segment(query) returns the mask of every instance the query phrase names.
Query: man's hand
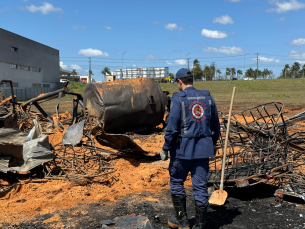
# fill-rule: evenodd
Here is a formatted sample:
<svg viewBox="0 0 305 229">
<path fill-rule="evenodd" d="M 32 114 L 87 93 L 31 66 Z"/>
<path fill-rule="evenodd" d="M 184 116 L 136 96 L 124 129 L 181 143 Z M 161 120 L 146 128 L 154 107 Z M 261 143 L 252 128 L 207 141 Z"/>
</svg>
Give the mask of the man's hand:
<svg viewBox="0 0 305 229">
<path fill-rule="evenodd" d="M 163 148 L 160 153 L 160 156 L 162 161 L 166 161 L 168 158 L 168 151 L 165 151 Z"/>
</svg>

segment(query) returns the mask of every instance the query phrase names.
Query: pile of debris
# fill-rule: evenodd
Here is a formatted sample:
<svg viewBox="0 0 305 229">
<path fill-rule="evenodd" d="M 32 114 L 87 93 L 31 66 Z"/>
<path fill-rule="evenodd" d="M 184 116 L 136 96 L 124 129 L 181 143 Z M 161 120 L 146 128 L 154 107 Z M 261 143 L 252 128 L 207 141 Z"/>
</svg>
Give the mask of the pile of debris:
<svg viewBox="0 0 305 229">
<path fill-rule="evenodd" d="M 231 119 L 229 139 L 225 169 L 225 181 L 228 186 L 232 185 L 236 187 L 245 187 L 264 182 L 271 183 L 280 186 L 275 194 L 278 200 L 282 200 L 284 195 L 288 195 L 303 199 L 305 202 L 305 132 L 294 132 L 292 128 L 294 123 L 305 119 L 305 111 L 285 120 L 283 114 L 284 104 L 275 102 L 258 106 L 232 115 Z M 219 149 L 216 157 L 210 161 L 210 183 L 217 187 L 219 183 L 221 174 L 222 154 L 224 147 L 224 137 L 226 132 L 228 121 L 228 116 L 221 114 L 221 134 L 218 147 Z"/>
<path fill-rule="evenodd" d="M 35 176 L 30 177 L 32 182 L 45 182 L 49 180 L 58 180 L 63 179 L 78 180 L 99 178 L 99 182 L 108 180 L 108 175 L 116 171 L 111 162 L 112 157 L 127 157 L 153 159 L 159 159 L 158 155 L 144 150 L 127 135 L 118 132 L 152 128 L 162 123 L 167 103 L 167 93 L 163 93 L 159 85 L 152 79 L 136 79 L 129 81 L 124 81 L 118 86 L 111 82 L 106 85 L 97 83 L 89 84 L 86 89 L 84 98 L 79 93 L 67 92 L 68 81 L 62 89 L 38 96 L 22 104 L 17 102 L 13 93 L 12 83 L 9 79 L 0 83 L 11 83 L 12 93 L 11 98 L 4 98 L 2 103 L 9 104 L 1 107 L 0 120 L 1 125 L 0 134 L 1 138 L 0 145 L 0 171 L 5 173 L 10 172 L 22 173 L 35 171 Z M 59 114 L 60 99 L 65 95 L 74 95 L 72 116 L 69 112 Z M 55 108 L 55 114 L 50 117 L 40 104 L 58 97 L 58 102 Z M 58 132 L 62 133 L 62 140 L 54 145 L 53 139 Z M 141 90 L 135 85 L 142 84 Z M 32 111 L 32 107 L 36 108 L 39 112 Z M 0 187 L 7 192 L 8 187 Z"/>
<path fill-rule="evenodd" d="M 81 182 L 85 179 L 93 179 L 98 178 L 98 182 L 106 182 L 116 170 L 110 160 L 117 157 L 145 158 L 159 161 L 159 155 L 145 150 L 134 141 L 126 132 L 136 131 L 153 128 L 162 123 L 164 129 L 166 125 L 163 120 L 165 113 L 169 111 L 170 100 L 167 92 L 163 92 L 155 80 L 142 78 L 113 82 L 88 84 L 83 97 L 80 93 L 68 92 L 68 81 L 62 89 L 36 97 L 23 104 L 17 102 L 11 85 L 13 95 L 9 98 L 3 98 L 0 107 L 0 142 L 0 171 L 5 173 L 9 172 L 30 172 L 35 168 L 35 176 L 30 177 L 32 182 L 46 182 L 50 180 L 56 180 L 67 179 Z M 231 119 L 228 149 L 225 170 L 225 186 L 245 187 L 264 182 L 268 182 L 280 187 L 275 194 L 278 199 L 283 199 L 284 195 L 291 195 L 305 200 L 305 132 L 295 132 L 292 128 L 294 123 L 305 119 L 305 111 L 288 119 L 284 119 L 283 114 L 284 105 L 280 103 L 268 103 L 232 115 Z M 210 160 L 210 178 L 209 182 L 215 189 L 219 188 L 221 174 L 222 152 L 224 148 L 224 138 L 228 122 L 228 116 L 220 113 L 221 129 L 221 135 L 217 145 L 218 151 L 215 157 Z M 59 114 L 60 99 L 65 95 L 74 95 L 72 116 L 69 112 Z M 55 108 L 55 114 L 50 117 L 42 107 L 41 103 L 57 98 L 58 102 Z M 57 132 L 61 132 L 61 142 L 54 144 L 53 140 Z M 34 106 L 40 112 L 35 112 L 30 109 Z M 12 186 L 0 187 L 6 191 Z M 3 83 L 11 83 L 7 80 Z"/>
</svg>

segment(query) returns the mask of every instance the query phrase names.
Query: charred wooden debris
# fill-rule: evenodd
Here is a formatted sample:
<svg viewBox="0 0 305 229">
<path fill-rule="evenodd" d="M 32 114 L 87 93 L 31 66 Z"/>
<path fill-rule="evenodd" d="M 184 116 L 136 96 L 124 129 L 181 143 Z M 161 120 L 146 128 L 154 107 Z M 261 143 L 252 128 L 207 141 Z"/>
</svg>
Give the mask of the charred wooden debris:
<svg viewBox="0 0 305 229">
<path fill-rule="evenodd" d="M 167 92 L 163 92 L 154 79 L 141 79 L 88 84 L 84 95 L 68 91 L 66 83 L 62 89 L 39 96 L 24 103 L 18 103 L 12 89 L 12 96 L 8 98 L 0 97 L 0 171 L 4 173 L 11 172 L 29 172 L 39 170 L 40 176 L 31 177 L 31 182 L 43 182 L 56 179 L 69 179 L 77 182 L 98 178 L 100 182 L 107 182 L 111 177 L 111 173 L 116 170 L 112 163 L 112 158 L 121 156 L 159 160 L 158 153 L 151 153 L 144 150 L 128 136 L 123 132 L 155 127 L 161 123 L 165 126 L 163 119 L 165 113 L 169 108 L 170 100 Z M 285 194 L 305 200 L 305 133 L 293 130 L 295 123 L 305 119 L 305 111 L 287 119 L 283 117 L 284 104 L 275 102 L 258 106 L 238 113 L 232 114 L 225 171 L 225 186 L 245 187 L 265 182 L 277 185 L 278 189 L 275 194 L 277 199 L 282 200 Z M 214 158 L 210 159 L 210 184 L 217 189 L 220 183 L 222 156 L 228 117 L 220 112 L 221 128 L 221 135 L 217 145 L 218 152 Z M 61 98 L 66 95 L 74 95 L 72 117 L 64 119 L 60 118 L 59 108 Z M 41 104 L 52 99 L 59 99 L 55 108 L 55 115 L 49 116 Z M 54 144 L 53 138 L 58 130 L 64 133 L 60 143 Z M 12 83 L 8 79 L 0 83 Z M 33 107 L 38 111 L 34 112 Z"/>
<path fill-rule="evenodd" d="M 287 119 L 283 117 L 284 104 L 275 102 L 258 106 L 232 115 L 231 119 L 229 139 L 225 169 L 225 181 L 227 186 L 245 187 L 261 183 L 270 183 L 278 186 L 280 188 L 276 191 L 275 195 L 278 200 L 282 200 L 284 195 L 293 196 L 305 200 L 305 132 L 297 132 L 293 129 L 296 122 L 301 121 L 305 119 L 305 111 Z M 214 159 L 210 161 L 210 182 L 217 188 L 220 181 L 222 157 L 222 152 L 220 155 L 216 155 Z M 224 148 L 224 140 L 228 121 L 228 117 L 222 114 L 221 117 L 221 136 L 217 147 L 220 153 Z"/>
</svg>

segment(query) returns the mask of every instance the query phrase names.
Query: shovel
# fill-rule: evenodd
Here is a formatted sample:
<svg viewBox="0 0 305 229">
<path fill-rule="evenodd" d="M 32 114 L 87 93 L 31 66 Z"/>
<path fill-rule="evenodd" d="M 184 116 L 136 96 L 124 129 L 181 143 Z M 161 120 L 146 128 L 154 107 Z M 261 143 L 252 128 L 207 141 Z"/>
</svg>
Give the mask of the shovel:
<svg viewBox="0 0 305 229">
<path fill-rule="evenodd" d="M 228 119 L 228 123 L 227 127 L 225 140 L 225 144 L 223 152 L 222 168 L 221 175 L 220 189 L 213 192 L 209 200 L 209 203 L 212 204 L 218 205 L 222 205 L 224 204 L 226 200 L 228 195 L 226 191 L 223 190 L 224 175 L 225 169 L 226 159 L 227 145 L 229 133 L 230 123 L 231 119 L 231 115 L 233 103 L 235 92 L 235 86 L 233 89 L 230 107 Z"/>
</svg>

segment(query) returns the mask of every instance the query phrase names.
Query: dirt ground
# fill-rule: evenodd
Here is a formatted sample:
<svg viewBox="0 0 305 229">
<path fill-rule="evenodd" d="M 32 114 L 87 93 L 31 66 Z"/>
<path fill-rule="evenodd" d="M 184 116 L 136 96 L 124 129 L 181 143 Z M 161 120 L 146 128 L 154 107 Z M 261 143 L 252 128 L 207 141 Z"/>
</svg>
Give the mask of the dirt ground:
<svg viewBox="0 0 305 229">
<path fill-rule="evenodd" d="M 102 228 L 102 220 L 111 220 L 118 216 L 128 215 L 133 213 L 137 215 L 144 215 L 148 217 L 154 228 L 168 228 L 167 219 L 173 213 L 169 187 L 168 161 L 155 161 L 142 159 L 124 158 L 115 158 L 110 161 L 117 170 L 102 180 L 96 180 L 96 182 L 87 182 L 83 183 L 61 180 L 39 183 L 28 182 L 26 174 L 24 176 L 24 180 L 10 191 L 0 197 L 0 205 L 1 211 L 0 224 L 1 228 Z M 252 187 L 238 189 L 226 188 L 229 196 L 224 206 L 210 206 L 208 213 L 208 228 L 305 228 L 305 203 L 297 199 L 287 199 L 282 203 L 276 203 L 273 194 L 277 187 L 266 184 L 260 184 Z M 144 134 L 132 134 L 131 137 L 144 149 L 151 152 L 160 152 L 163 144 L 164 131 L 157 131 L 150 135 Z M 188 216 L 192 225 L 195 215 L 190 176 L 186 182 Z M 289 117 L 300 112 L 305 109 L 285 108 L 284 116 Z M 0 173 L 0 184 L 9 184 L 10 174 L 5 175 Z M 61 141 L 63 133 L 59 132 L 54 136 L 52 144 Z"/>
</svg>

